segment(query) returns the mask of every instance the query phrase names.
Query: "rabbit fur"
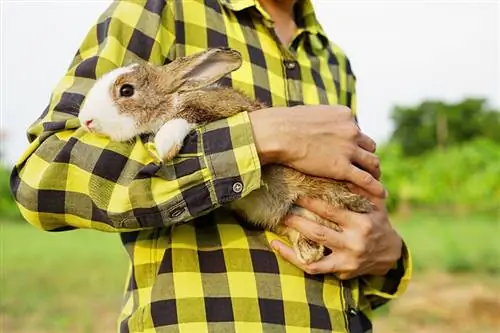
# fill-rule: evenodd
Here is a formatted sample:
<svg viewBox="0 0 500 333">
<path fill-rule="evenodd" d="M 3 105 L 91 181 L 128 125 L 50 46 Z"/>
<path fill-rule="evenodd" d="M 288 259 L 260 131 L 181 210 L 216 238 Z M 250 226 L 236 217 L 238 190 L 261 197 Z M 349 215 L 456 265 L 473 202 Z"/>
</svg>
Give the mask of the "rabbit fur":
<svg viewBox="0 0 500 333">
<path fill-rule="evenodd" d="M 138 63 L 113 70 L 99 78 L 88 93 L 79 114 L 80 121 L 87 130 L 105 135 L 115 141 L 126 141 L 145 133 L 154 133 L 156 149 L 164 160 L 168 161 L 175 157 L 181 148 L 184 139 L 195 127 L 245 111 L 250 112 L 268 107 L 262 103 L 251 99 L 241 92 L 232 88 L 219 86 L 215 83 L 223 77 L 241 67 L 242 62 L 240 54 L 236 50 L 214 48 L 188 56 L 178 58 L 165 66 L 156 66 L 146 63 Z M 307 197 L 321 199 L 332 205 L 361 213 L 369 212 L 372 208 L 371 202 L 361 196 L 351 193 L 343 182 L 307 175 L 285 166 L 272 164 L 262 166 L 262 176 L 263 186 L 240 199 L 227 205 L 231 209 L 251 223 L 289 238 L 300 261 L 305 264 L 320 260 L 325 254 L 325 247 L 321 244 L 315 243 L 293 229 L 285 226 L 282 222 L 286 215 L 292 213 L 315 221 L 341 232 L 338 225 L 294 204 L 298 197 Z"/>
</svg>

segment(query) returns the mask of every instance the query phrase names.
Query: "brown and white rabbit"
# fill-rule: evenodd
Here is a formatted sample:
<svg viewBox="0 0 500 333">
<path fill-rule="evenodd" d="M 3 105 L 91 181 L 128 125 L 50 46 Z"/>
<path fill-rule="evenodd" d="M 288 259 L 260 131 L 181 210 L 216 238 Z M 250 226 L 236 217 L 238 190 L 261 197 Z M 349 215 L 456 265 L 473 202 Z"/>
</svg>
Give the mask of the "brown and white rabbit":
<svg viewBox="0 0 500 333">
<path fill-rule="evenodd" d="M 179 58 L 165 66 L 155 66 L 145 63 L 131 65 L 113 70 L 98 79 L 87 95 L 79 114 L 80 123 L 88 130 L 108 136 L 113 141 L 127 141 L 140 134 L 154 133 L 157 151 L 166 162 L 171 159 L 179 152 L 185 138 L 193 128 L 244 111 L 250 112 L 266 107 L 263 103 L 251 99 L 235 89 L 217 86 L 216 82 L 226 75 L 238 69 L 242 63 L 241 56 L 237 51 L 226 49 L 210 49 L 206 51 Z M 279 165 L 265 165 L 262 169 L 262 178 L 264 186 L 243 198 L 229 204 L 229 208 L 237 212 L 251 223 L 284 236 L 288 236 L 300 260 L 305 263 L 311 263 L 324 257 L 324 247 L 309 240 L 294 230 L 285 226 L 282 221 L 287 214 L 292 213 L 313 219 L 327 226 L 340 231 L 337 225 L 295 205 L 295 200 L 302 196 L 322 199 L 333 205 L 362 213 L 371 211 L 372 206 L 368 200 L 350 192 L 344 183 L 327 179 L 309 176 L 290 168 Z"/>
</svg>

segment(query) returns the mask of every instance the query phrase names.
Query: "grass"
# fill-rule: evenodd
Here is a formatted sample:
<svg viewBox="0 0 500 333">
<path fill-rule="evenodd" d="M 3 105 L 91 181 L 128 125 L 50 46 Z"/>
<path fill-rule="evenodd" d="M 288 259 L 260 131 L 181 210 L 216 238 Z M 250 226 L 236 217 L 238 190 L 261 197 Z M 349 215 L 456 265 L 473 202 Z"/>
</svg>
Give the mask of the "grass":
<svg viewBox="0 0 500 333">
<path fill-rule="evenodd" d="M 414 267 L 416 271 L 429 270 L 441 270 L 449 272 L 459 272 L 500 273 L 500 246 L 497 238 L 500 233 L 500 222 L 497 216 L 479 215 L 457 216 L 440 213 L 418 213 L 407 218 L 394 218 L 394 224 L 411 250 L 414 260 Z"/>
<path fill-rule="evenodd" d="M 118 235 L 108 234 L 87 230 L 82 230 L 60 233 L 44 233 L 24 223 L 3 223 L 1 227 L 2 264 L 0 312 L 5 315 L 3 325 L 7 332 L 111 332 L 101 330 L 95 323 L 97 318 L 107 321 L 106 325 L 111 328 L 119 309 L 126 273 L 126 255 L 120 244 Z"/>
<path fill-rule="evenodd" d="M 14 333 L 113 332 L 125 282 L 127 258 L 117 235 L 85 230 L 57 233 L 42 232 L 22 222 L 5 222 L 0 220 L 2 253 L 1 251 L 0 309 L 4 331 Z M 426 271 L 451 272 L 453 279 L 444 285 L 457 285 L 457 290 L 465 289 L 468 282 L 477 280 L 486 285 L 492 285 L 500 270 L 500 248 L 497 244 L 499 222 L 495 217 L 487 216 L 461 217 L 420 213 L 407 218 L 394 218 L 395 224 L 411 249 L 417 274 L 415 286 L 418 290 L 410 291 L 401 301 L 409 302 L 422 295 L 421 284 L 431 287 L 432 283 L 422 282 Z M 396 309 L 405 308 L 396 303 L 382 312 L 381 325 L 386 325 L 381 332 L 389 332 L 398 325 L 406 325 L 406 321 L 391 321 L 384 319 Z M 413 316 L 422 322 L 417 330 L 408 332 L 426 332 L 421 325 L 447 324 L 435 313 L 423 312 L 424 319 Z M 453 295 L 459 295 L 457 291 L 450 291 Z M 443 289 L 441 283 L 436 291 Z M 429 299 L 437 292 L 433 290 Z M 489 332 L 482 326 L 483 332 Z"/>
</svg>

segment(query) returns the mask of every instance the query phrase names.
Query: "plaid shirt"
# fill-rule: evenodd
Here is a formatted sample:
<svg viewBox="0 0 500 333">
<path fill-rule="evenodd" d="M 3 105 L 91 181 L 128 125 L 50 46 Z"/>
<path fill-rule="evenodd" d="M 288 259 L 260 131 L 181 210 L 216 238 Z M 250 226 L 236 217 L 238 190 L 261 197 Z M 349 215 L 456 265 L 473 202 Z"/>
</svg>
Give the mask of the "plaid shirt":
<svg viewBox="0 0 500 333">
<path fill-rule="evenodd" d="M 279 238 L 275 234 L 252 227 L 221 206 L 245 196 L 261 186 L 260 164 L 254 143 L 248 115 L 244 113 L 198 128 L 189 135 L 179 156 L 165 165 L 156 157 L 151 137 L 139 137 L 132 143 L 116 143 L 81 130 L 77 116 L 82 100 L 97 78 L 112 69 L 143 59 L 155 64 L 165 64 L 173 59 L 212 47 L 229 47 L 240 51 L 244 59 L 242 67 L 222 81 L 272 106 L 307 104 L 345 104 L 355 110 L 355 79 L 347 57 L 338 46 L 330 42 L 316 19 L 310 0 L 301 1 L 296 9 L 297 34 L 289 48 L 282 47 L 273 31 L 270 18 L 256 0 L 217 0 L 152 1 L 116 1 L 103 13 L 84 39 L 67 72 L 52 93 L 48 107 L 27 132 L 31 144 L 14 168 L 12 176 L 12 189 L 23 217 L 36 227 L 49 231 L 89 228 L 119 233 L 131 259 L 130 272 L 119 327 L 122 332 L 368 332 L 373 309 L 400 295 L 405 289 L 412 272 L 408 250 L 386 276 L 367 276 L 341 283 L 334 275 L 310 276 L 284 260 L 270 248 L 269 241 Z"/>
</svg>

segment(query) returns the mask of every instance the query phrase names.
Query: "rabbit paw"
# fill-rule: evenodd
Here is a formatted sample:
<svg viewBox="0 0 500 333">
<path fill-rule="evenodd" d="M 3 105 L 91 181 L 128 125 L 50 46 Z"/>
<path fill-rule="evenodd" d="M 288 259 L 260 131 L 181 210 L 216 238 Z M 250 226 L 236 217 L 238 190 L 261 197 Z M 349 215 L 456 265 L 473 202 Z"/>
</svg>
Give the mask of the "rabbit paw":
<svg viewBox="0 0 500 333">
<path fill-rule="evenodd" d="M 175 157 L 178 153 L 182 147 L 183 142 L 185 138 L 193 128 L 193 124 L 188 123 L 185 119 L 178 118 L 169 121 L 164 124 L 157 133 L 154 140 L 156 148 L 161 157 L 164 161 L 168 161 Z"/>
<path fill-rule="evenodd" d="M 177 144 L 173 144 L 170 149 L 169 151 L 163 153 L 162 158 L 165 161 L 169 161 L 173 159 L 179 152 L 182 146 Z"/>
<path fill-rule="evenodd" d="M 296 253 L 299 260 L 304 264 L 309 264 L 317 261 L 321 259 L 324 255 L 324 246 L 316 243 L 308 239 L 302 235 L 300 235 L 294 240 L 293 247 Z"/>
</svg>

